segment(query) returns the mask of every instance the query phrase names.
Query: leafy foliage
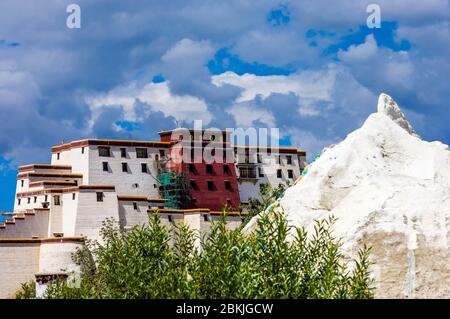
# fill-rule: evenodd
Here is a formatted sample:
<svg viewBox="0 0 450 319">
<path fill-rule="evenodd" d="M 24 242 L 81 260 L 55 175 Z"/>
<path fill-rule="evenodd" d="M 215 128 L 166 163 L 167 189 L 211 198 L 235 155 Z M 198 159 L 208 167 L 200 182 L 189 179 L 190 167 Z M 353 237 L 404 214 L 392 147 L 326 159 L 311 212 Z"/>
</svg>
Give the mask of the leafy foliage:
<svg viewBox="0 0 450 319">
<path fill-rule="evenodd" d="M 158 214 L 152 216 L 148 225 L 135 226 L 131 231 L 122 230 L 113 220 L 106 220 L 101 231 L 103 243 L 89 242 L 85 249 L 77 251 L 75 259 L 83 268 L 80 287 L 75 287 L 62 283 L 49 286 L 46 298 L 369 298 L 373 297 L 370 275 L 369 249 L 365 247 L 360 251 L 358 260 L 350 261 L 354 267 L 352 271 L 340 254 L 340 243 L 333 238 L 331 230 L 334 219 L 317 222 L 314 234 L 308 237 L 304 228 L 290 228 L 281 212 L 262 216 L 258 223 L 256 231 L 246 235 L 238 229 L 228 230 L 224 216 L 220 221 L 214 222 L 210 233 L 200 238 L 184 224 L 173 228 L 162 225 Z"/>
<path fill-rule="evenodd" d="M 261 212 L 267 209 L 267 207 L 271 204 L 282 194 L 283 194 L 287 187 L 289 187 L 289 181 L 285 184 L 281 183 L 275 188 L 272 187 L 271 184 L 260 184 L 260 190 L 258 198 L 251 198 L 248 203 L 247 207 L 248 213 L 247 222 L 253 217 L 257 215 Z"/>
</svg>

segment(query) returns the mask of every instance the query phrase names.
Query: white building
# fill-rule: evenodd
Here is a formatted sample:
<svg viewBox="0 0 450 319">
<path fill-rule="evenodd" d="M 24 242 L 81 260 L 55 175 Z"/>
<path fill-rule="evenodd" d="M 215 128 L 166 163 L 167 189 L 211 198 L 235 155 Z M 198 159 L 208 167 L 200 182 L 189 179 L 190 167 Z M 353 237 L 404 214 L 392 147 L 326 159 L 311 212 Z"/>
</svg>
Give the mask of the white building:
<svg viewBox="0 0 450 319">
<path fill-rule="evenodd" d="M 0 223 L 0 272 L 9 279 L 0 281 L 0 297 L 7 297 L 16 290 L 20 288 L 19 284 L 36 277 L 40 284 L 44 285 L 55 276 L 63 276 L 76 268 L 67 253 L 82 244 L 83 238 L 98 239 L 102 223 L 107 218 L 115 218 L 123 228 L 130 228 L 136 225 L 148 222 L 149 216 L 158 209 L 164 224 L 175 224 L 183 222 L 200 232 L 208 232 L 212 221 L 219 219 L 220 212 L 211 211 L 207 207 L 181 210 L 165 207 L 165 199 L 160 197 L 159 185 L 157 177 L 163 170 L 163 164 L 170 156 L 172 142 L 135 141 L 87 139 L 52 147 L 51 164 L 36 164 L 21 166 L 17 177 L 16 194 L 13 214 L 4 222 Z M 235 150 L 235 166 L 238 178 L 239 194 L 242 202 L 258 195 L 261 183 L 268 183 L 275 187 L 287 181 L 294 182 L 300 175 L 305 163 L 305 152 L 292 148 L 281 148 L 260 153 L 251 151 L 252 148 L 243 148 L 243 155 L 239 153 L 239 146 Z M 228 226 L 232 228 L 238 227 L 242 222 L 245 212 L 232 212 L 227 216 Z M 24 263 L 31 263 L 24 267 L 17 266 Z M 249 159 L 253 156 L 253 162 Z"/>
<path fill-rule="evenodd" d="M 293 148 L 267 148 L 247 147 L 235 146 L 236 165 L 238 170 L 238 178 L 240 199 L 243 203 L 247 202 L 250 198 L 257 198 L 262 184 L 269 184 L 274 188 L 281 184 L 292 184 L 301 174 L 306 164 L 306 152 Z"/>
</svg>

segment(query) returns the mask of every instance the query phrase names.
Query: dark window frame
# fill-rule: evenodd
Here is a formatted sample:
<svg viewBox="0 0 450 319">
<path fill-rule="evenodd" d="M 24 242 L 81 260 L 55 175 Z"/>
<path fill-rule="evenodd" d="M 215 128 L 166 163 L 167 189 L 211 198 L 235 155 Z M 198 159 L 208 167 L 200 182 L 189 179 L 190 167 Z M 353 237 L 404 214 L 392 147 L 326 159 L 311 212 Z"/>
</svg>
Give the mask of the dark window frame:
<svg viewBox="0 0 450 319">
<path fill-rule="evenodd" d="M 217 190 L 216 186 L 214 182 L 215 181 L 207 181 L 207 187 L 208 191 L 213 191 Z"/>
<path fill-rule="evenodd" d="M 126 162 L 122 162 L 121 164 L 122 168 L 122 172 L 128 173 L 129 172 L 128 165 Z"/>
<path fill-rule="evenodd" d="M 96 192 L 97 203 L 98 202 L 103 202 L 104 197 L 104 193 L 102 192 Z"/>
<path fill-rule="evenodd" d="M 121 158 L 127 158 L 127 149 L 125 148 L 120 148 L 121 156 Z"/>
<path fill-rule="evenodd" d="M 294 173 L 292 169 L 290 169 L 286 172 L 288 172 L 288 178 L 294 178 Z"/>
<path fill-rule="evenodd" d="M 214 169 L 212 164 L 206 164 L 205 167 L 205 171 L 207 175 L 214 175 Z"/>
<path fill-rule="evenodd" d="M 291 155 L 287 155 L 286 157 L 287 161 L 287 165 L 292 165 L 293 161 L 292 160 L 292 156 Z"/>
<path fill-rule="evenodd" d="M 146 148 L 136 148 L 136 158 L 148 158 L 148 149 Z"/>
<path fill-rule="evenodd" d="M 144 173 L 148 173 L 148 167 L 147 163 L 141 163 L 141 172 Z"/>
<path fill-rule="evenodd" d="M 281 169 L 277 169 L 277 178 L 282 178 L 282 170 Z"/>
<path fill-rule="evenodd" d="M 109 172 L 109 166 L 108 162 L 102 162 L 102 170 L 105 172 Z"/>
<path fill-rule="evenodd" d="M 106 146 L 99 146 L 98 149 L 98 153 L 99 157 L 111 157 L 111 148 Z"/>
<path fill-rule="evenodd" d="M 195 190 L 199 190 L 199 188 L 197 182 L 198 181 L 192 180 L 191 179 L 190 184 L 191 189 Z"/>
<path fill-rule="evenodd" d="M 53 198 L 55 207 L 56 206 L 60 206 L 61 204 L 60 196 L 58 195 L 54 195 Z"/>
</svg>

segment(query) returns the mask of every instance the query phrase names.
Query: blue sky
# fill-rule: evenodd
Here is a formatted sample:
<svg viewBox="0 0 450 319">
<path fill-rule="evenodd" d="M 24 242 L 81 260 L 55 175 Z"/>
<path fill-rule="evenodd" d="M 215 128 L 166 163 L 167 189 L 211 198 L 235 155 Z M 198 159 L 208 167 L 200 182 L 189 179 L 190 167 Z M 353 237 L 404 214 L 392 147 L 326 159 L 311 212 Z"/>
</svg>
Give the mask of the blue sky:
<svg viewBox="0 0 450 319">
<path fill-rule="evenodd" d="M 449 112 L 450 90 L 450 9 L 448 0 L 380 0 L 382 29 L 369 29 L 366 25 L 368 1 L 337 0 L 331 3 L 325 0 L 305 1 L 250 1 L 246 0 L 216 1 L 143 1 L 98 0 L 42 1 L 23 0 L 0 2 L 0 173 L 0 211 L 12 209 L 17 165 L 49 162 L 51 146 L 70 140 L 91 137 L 157 139 L 158 130 L 174 128 L 176 122 L 189 127 L 194 119 L 202 119 L 205 126 L 222 127 L 279 127 L 283 142 L 305 149 L 311 154 L 318 152 L 325 146 L 340 141 L 350 132 L 360 126 L 366 117 L 375 110 L 378 94 L 385 91 L 396 99 L 420 135 L 426 139 L 450 142 Z M 80 4 L 82 21 L 81 29 L 67 29 L 66 23 L 68 3 Z"/>
</svg>

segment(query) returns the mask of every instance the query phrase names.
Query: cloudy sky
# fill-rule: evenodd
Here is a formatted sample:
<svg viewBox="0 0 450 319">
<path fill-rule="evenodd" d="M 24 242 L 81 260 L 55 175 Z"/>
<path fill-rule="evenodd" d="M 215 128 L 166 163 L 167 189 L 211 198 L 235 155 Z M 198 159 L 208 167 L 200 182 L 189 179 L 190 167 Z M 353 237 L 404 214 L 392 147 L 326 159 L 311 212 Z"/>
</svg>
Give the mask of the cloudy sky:
<svg viewBox="0 0 450 319">
<path fill-rule="evenodd" d="M 450 142 L 449 110 L 450 92 L 450 0 L 377 0 L 381 10 L 382 25 L 380 29 L 367 29 L 367 5 L 376 1 L 335 0 L 294 1 L 242 0 L 217 1 L 101 0 L 3 0 L 0 4 L 0 190 L 0 210 L 12 209 L 17 164 L 49 162 L 50 147 L 61 142 L 88 137 L 107 138 L 158 139 L 158 130 L 173 128 L 177 122 L 184 126 L 191 126 L 194 119 L 201 119 L 207 127 L 279 127 L 283 144 L 290 144 L 305 149 L 312 154 L 328 144 L 337 142 L 360 125 L 368 115 L 375 110 L 377 97 L 382 92 L 392 95 L 402 107 L 418 133 L 427 140 Z M 68 29 L 66 8 L 71 2 L 81 6 L 81 29 Z"/>
</svg>

